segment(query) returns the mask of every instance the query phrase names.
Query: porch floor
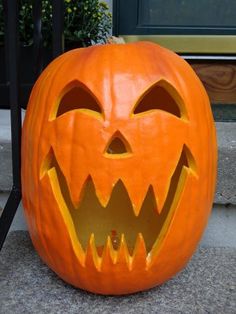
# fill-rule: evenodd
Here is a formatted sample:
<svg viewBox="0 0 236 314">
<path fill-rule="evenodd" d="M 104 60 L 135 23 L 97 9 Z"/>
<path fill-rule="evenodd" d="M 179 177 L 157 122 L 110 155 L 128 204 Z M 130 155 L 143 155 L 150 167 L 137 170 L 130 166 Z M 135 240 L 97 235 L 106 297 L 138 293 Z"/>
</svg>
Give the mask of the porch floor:
<svg viewBox="0 0 236 314">
<path fill-rule="evenodd" d="M 91 294 L 72 287 L 61 280 L 46 266 L 42 263 L 32 246 L 28 233 L 24 231 L 14 231 L 9 234 L 0 255 L 0 314 L 25 313 L 48 313 L 52 314 L 69 313 L 106 313 L 119 314 L 138 313 L 145 314 L 156 313 L 160 314 L 177 313 L 236 313 L 236 248 L 207 248 L 201 247 L 195 254 L 185 269 L 174 278 L 161 286 L 142 293 L 119 297 L 108 297 Z"/>
</svg>

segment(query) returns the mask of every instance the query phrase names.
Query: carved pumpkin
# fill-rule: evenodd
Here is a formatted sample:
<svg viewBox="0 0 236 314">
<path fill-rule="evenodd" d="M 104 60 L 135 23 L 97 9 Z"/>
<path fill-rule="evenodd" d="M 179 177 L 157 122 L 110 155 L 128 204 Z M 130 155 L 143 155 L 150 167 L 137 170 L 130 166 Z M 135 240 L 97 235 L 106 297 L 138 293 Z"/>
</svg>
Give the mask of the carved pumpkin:
<svg viewBox="0 0 236 314">
<path fill-rule="evenodd" d="M 211 208 L 215 184 L 216 168 L 216 142 L 214 125 L 207 95 L 201 83 L 189 65 L 174 53 L 155 44 L 142 42 L 132 44 L 96 46 L 67 52 L 52 62 L 42 74 L 34 86 L 30 99 L 23 130 L 22 161 L 23 201 L 30 234 L 34 245 L 42 259 L 62 278 L 76 287 L 103 294 L 126 294 L 150 288 L 165 281 L 183 268 L 193 253 L 206 225 Z"/>
</svg>

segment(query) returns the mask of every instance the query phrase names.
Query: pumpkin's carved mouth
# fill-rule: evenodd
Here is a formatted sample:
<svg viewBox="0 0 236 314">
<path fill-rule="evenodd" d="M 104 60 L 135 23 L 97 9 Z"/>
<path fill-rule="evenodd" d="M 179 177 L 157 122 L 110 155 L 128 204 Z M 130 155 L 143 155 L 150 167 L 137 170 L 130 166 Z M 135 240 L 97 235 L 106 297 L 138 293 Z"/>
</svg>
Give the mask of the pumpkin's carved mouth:
<svg viewBox="0 0 236 314">
<path fill-rule="evenodd" d="M 196 167 L 194 159 L 189 149 L 184 144 L 180 158 L 174 173 L 172 176 L 168 193 L 163 207 L 160 213 L 157 209 L 154 192 L 151 185 L 148 190 L 139 213 L 136 217 L 132 203 L 122 179 L 118 180 L 112 191 L 108 204 L 104 207 L 101 203 L 96 195 L 96 189 L 93 183 L 91 176 L 88 176 L 83 189 L 80 204 L 76 209 L 71 200 L 69 189 L 67 185 L 66 180 L 57 162 L 52 148 L 44 162 L 44 174 L 48 172 L 54 194 L 60 207 L 62 198 L 69 214 L 73 222 L 75 232 L 78 240 L 84 251 L 90 247 L 96 248 L 98 256 L 102 256 L 108 248 L 113 255 L 125 248 L 130 257 L 136 254 L 139 249 L 145 250 L 146 253 L 151 253 L 154 249 L 158 248 L 160 243 L 168 229 L 175 210 L 179 202 L 185 183 L 189 171 L 196 176 Z"/>
</svg>

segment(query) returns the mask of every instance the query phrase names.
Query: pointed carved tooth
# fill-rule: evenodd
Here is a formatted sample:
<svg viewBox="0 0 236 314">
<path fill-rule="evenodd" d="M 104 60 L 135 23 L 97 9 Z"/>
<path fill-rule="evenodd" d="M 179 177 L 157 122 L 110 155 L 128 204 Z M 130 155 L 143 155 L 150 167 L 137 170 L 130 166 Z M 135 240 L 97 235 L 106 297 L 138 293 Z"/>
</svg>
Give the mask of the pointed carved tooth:
<svg viewBox="0 0 236 314">
<path fill-rule="evenodd" d="M 130 269 L 131 263 L 131 257 L 129 253 L 125 238 L 124 234 L 121 235 L 120 245 L 117 256 L 117 264 L 122 264 L 129 269 Z"/>
<path fill-rule="evenodd" d="M 145 199 L 148 188 L 148 184 L 146 182 L 142 182 L 142 184 L 133 184 L 133 180 L 131 175 L 130 177 L 127 177 L 122 181 L 131 201 L 134 214 L 137 217 L 140 213 L 144 199 Z"/>
<path fill-rule="evenodd" d="M 139 200 L 134 203 L 132 203 L 133 211 L 135 216 L 138 217 L 142 207 L 143 201 L 144 200 Z"/>
<path fill-rule="evenodd" d="M 95 187 L 97 197 L 100 203 L 103 207 L 106 207 L 111 197 L 112 193 L 112 191 L 116 183 L 115 180 L 113 183 L 112 178 L 106 177 L 105 176 L 103 180 L 100 179 L 100 176 L 98 179 L 94 176 L 93 180 Z"/>
<path fill-rule="evenodd" d="M 111 196 L 112 190 L 112 188 L 110 191 L 102 192 L 98 190 L 96 190 L 96 195 L 99 202 L 102 206 L 103 207 L 105 208 L 107 206 Z"/>
<path fill-rule="evenodd" d="M 161 213 L 165 203 L 168 193 L 170 185 L 170 180 L 166 185 L 162 184 L 161 183 L 158 187 L 156 184 L 154 186 L 153 184 L 154 196 L 156 203 L 156 209 L 159 214 Z"/>
<path fill-rule="evenodd" d="M 52 164 L 54 157 L 55 159 L 54 153 L 52 148 L 50 148 L 48 152 L 44 158 L 43 157 L 43 162 L 41 163 L 40 172 L 40 179 L 42 179 L 53 166 L 54 168 L 54 165 Z"/>
<path fill-rule="evenodd" d="M 136 196 L 131 196 L 133 209 L 135 216 L 138 217 L 142 208 L 143 203 L 145 199 L 147 191 L 143 190 L 141 194 L 141 192 L 138 192 L 138 197 Z M 144 191 L 146 192 L 144 193 L 143 193 Z"/>
<path fill-rule="evenodd" d="M 95 243 L 95 239 L 94 234 L 91 234 L 88 244 L 86 252 L 85 265 L 85 266 L 91 268 L 89 269 L 94 269 L 95 267 L 98 271 L 100 268 L 100 260 L 101 260 L 98 255 Z"/>
<path fill-rule="evenodd" d="M 147 264 L 146 262 L 147 254 L 145 242 L 141 233 L 139 233 L 137 237 L 132 259 L 132 269 L 141 269 L 139 270 L 145 269 Z"/>
<path fill-rule="evenodd" d="M 107 239 L 105 246 L 103 250 L 101 266 L 101 270 L 103 271 L 103 270 L 105 271 L 111 267 L 112 267 L 115 262 L 116 258 L 116 252 L 114 252 L 110 236 L 108 236 Z"/>
<path fill-rule="evenodd" d="M 70 178 L 68 184 L 69 189 L 72 203 L 73 203 L 74 208 L 78 208 L 81 201 L 83 197 L 85 192 L 86 192 L 86 188 L 89 180 L 91 179 L 90 176 L 86 177 L 86 175 L 73 173 Z"/>
</svg>

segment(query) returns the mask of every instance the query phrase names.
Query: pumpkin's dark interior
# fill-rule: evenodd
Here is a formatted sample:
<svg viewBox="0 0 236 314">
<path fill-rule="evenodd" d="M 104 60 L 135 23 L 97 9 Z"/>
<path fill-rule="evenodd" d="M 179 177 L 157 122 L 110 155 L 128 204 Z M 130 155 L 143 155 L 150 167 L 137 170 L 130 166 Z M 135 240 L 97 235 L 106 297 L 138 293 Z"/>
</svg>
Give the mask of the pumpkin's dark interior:
<svg viewBox="0 0 236 314">
<path fill-rule="evenodd" d="M 66 180 L 61 171 L 52 149 L 47 158 L 46 164 L 49 170 L 55 167 L 57 175 L 57 183 L 72 218 L 78 239 L 85 251 L 91 234 L 94 234 L 96 246 L 102 249 L 110 235 L 114 249 L 118 249 L 122 233 L 123 233 L 130 252 L 132 254 L 138 234 L 141 233 L 145 241 L 147 251 L 150 251 L 157 239 L 161 237 L 164 229 L 168 227 L 169 222 L 175 209 L 173 205 L 177 203 L 185 182 L 181 177 L 183 167 L 194 167 L 194 160 L 188 148 L 184 144 L 182 153 L 175 171 L 172 177 L 170 186 L 164 206 L 160 214 L 157 212 L 153 188 L 151 186 L 148 190 L 139 215 L 136 217 L 133 210 L 131 201 L 121 177 L 114 187 L 108 203 L 106 207 L 102 206 L 96 194 L 95 187 L 90 176 L 84 184 L 83 197 L 82 196 L 78 209 L 73 206 Z M 179 97 L 169 86 L 165 87 L 157 85 L 154 85 L 144 93 L 144 94 L 137 102 L 133 110 L 133 115 L 146 113 L 147 111 L 156 109 L 166 111 L 180 118 L 184 116 L 184 108 L 181 104 Z M 88 92 L 82 85 L 74 86 L 62 97 L 60 102 L 55 110 L 55 118 L 71 110 L 82 109 L 96 112 L 102 114 L 101 107 L 91 92 Z M 121 134 L 115 134 L 108 145 L 106 151 L 102 153 L 113 155 L 117 158 L 122 158 L 124 154 L 131 153 L 131 149 L 126 141 Z M 100 249 L 99 254 L 103 251 Z"/>
</svg>

